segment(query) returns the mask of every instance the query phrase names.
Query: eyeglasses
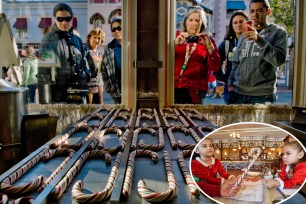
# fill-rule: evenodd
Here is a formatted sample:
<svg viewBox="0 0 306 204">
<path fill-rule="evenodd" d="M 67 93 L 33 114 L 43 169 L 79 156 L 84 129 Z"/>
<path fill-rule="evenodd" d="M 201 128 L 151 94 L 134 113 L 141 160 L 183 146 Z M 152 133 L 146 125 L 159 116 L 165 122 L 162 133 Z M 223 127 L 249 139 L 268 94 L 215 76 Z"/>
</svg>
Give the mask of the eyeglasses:
<svg viewBox="0 0 306 204">
<path fill-rule="evenodd" d="M 115 27 L 111 28 L 111 31 L 114 32 L 117 30 L 120 31 L 122 30 L 122 27 L 120 26 Z"/>
<path fill-rule="evenodd" d="M 67 16 L 69 17 L 56 17 L 56 20 L 59 22 L 64 22 L 62 21 L 70 22 L 72 20 L 72 16 Z"/>
</svg>

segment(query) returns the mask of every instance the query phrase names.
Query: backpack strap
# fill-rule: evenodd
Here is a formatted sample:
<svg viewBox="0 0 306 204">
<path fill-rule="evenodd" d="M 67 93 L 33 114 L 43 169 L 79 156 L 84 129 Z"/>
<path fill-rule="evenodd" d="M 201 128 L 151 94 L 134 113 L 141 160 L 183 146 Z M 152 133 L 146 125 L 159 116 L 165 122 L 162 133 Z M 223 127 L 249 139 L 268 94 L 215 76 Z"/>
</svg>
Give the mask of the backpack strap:
<svg viewBox="0 0 306 204">
<path fill-rule="evenodd" d="M 229 52 L 229 40 L 226 40 L 225 43 L 225 53 L 226 59 Z"/>
</svg>

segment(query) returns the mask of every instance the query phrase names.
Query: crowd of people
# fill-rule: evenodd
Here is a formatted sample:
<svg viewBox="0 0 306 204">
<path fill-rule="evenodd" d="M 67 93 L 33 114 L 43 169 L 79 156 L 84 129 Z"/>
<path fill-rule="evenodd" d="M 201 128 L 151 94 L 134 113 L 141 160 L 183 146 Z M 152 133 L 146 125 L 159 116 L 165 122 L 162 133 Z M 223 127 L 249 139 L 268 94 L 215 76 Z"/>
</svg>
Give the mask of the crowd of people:
<svg viewBox="0 0 306 204">
<path fill-rule="evenodd" d="M 206 19 L 204 11 L 199 7 L 192 7 L 186 14 L 183 22 L 184 30 L 177 35 L 175 42 L 175 103 L 184 103 L 203 104 L 205 96 L 217 91 L 217 87 L 224 87 L 218 89 L 224 93 L 218 95 L 223 96 L 225 104 L 239 104 L 274 103 L 276 99 L 277 68 L 285 62 L 287 49 L 287 32 L 281 27 L 267 21 L 271 12 L 271 8 L 268 0 L 251 0 L 249 6 L 250 18 L 245 11 L 236 11 L 232 14 L 224 40 L 217 49 L 212 36 L 206 29 Z M 246 24 L 246 22 L 251 19 L 252 25 Z M 198 40 L 190 41 L 195 38 L 196 36 Z M 213 97 L 217 97 L 216 93 Z"/>
<path fill-rule="evenodd" d="M 48 53 L 53 53 L 60 65 L 60 69 L 52 69 L 50 73 L 52 76 L 52 102 L 57 103 L 87 103 L 87 98 L 90 105 L 94 102 L 93 97 L 95 93 L 98 97 L 97 103 L 103 104 L 103 92 L 104 90 L 111 95 L 115 103 L 121 103 L 121 27 L 121 19 L 114 17 L 110 25 L 110 29 L 114 38 L 108 45 L 103 46 L 105 35 L 104 31 L 100 28 L 96 28 L 90 31 L 87 36 L 87 41 L 84 45 L 77 31 L 72 26 L 72 21 L 74 14 L 72 9 L 67 3 L 58 3 L 53 10 L 53 15 L 55 19 L 55 23 L 50 31 L 45 34 L 40 43 L 39 57 L 35 55 L 35 50 L 32 46 L 28 45 L 23 48 L 21 52 L 23 59 L 20 66 L 9 67 L 4 70 L 6 80 L 13 82 L 17 86 L 25 86 L 29 88 L 28 95 L 28 103 L 36 103 L 38 84 L 38 60 L 44 60 L 44 56 L 49 56 Z M 87 95 L 85 99 L 75 97 L 71 97 L 69 90 L 75 91 L 80 90 Z"/>
<path fill-rule="evenodd" d="M 277 68 L 285 62 L 287 47 L 287 33 L 283 28 L 267 21 L 271 11 L 269 0 L 251 0 L 249 6 L 250 16 L 244 11 L 240 10 L 233 12 L 223 41 L 217 47 L 212 34 L 207 31 L 207 20 L 204 10 L 198 6 L 190 7 L 183 20 L 183 31 L 177 33 L 175 40 L 174 93 L 174 102 L 178 104 L 204 104 L 205 97 L 212 94 L 213 98 L 218 97 L 223 97 L 225 104 L 237 104 L 274 103 L 276 99 Z M 60 64 L 60 69 L 56 69 L 53 85 L 54 92 L 51 100 L 56 103 L 67 102 L 69 88 L 83 90 L 87 90 L 88 103 L 93 103 L 93 96 L 98 95 L 98 104 L 103 104 L 103 91 L 108 92 L 116 104 L 121 104 L 121 80 L 122 66 L 121 57 L 122 31 L 121 19 L 114 18 L 109 27 L 114 38 L 108 45 L 103 45 L 105 34 L 101 28 L 95 28 L 89 32 L 85 46 L 79 36 L 72 27 L 73 12 L 71 7 L 64 3 L 59 3 L 54 8 L 53 12 L 55 23 L 50 32 L 46 33 L 41 41 L 40 53 L 52 51 L 58 59 Z M 37 57 L 33 54 L 34 49 L 28 46 L 24 48 L 23 57 L 24 76 L 19 84 L 29 87 L 29 102 L 34 103 L 37 86 Z M 244 24 L 249 20 L 253 21 L 251 25 Z"/>
</svg>

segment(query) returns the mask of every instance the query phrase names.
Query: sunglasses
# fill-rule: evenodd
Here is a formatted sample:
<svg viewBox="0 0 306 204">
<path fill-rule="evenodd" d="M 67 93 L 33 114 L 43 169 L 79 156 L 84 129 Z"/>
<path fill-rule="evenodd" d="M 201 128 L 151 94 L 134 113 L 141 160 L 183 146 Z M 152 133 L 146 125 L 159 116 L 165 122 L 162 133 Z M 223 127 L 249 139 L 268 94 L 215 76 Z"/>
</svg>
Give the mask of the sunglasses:
<svg viewBox="0 0 306 204">
<path fill-rule="evenodd" d="M 62 21 L 70 22 L 73 17 L 71 16 L 67 16 L 69 17 L 56 17 L 56 20 L 59 22 L 64 22 Z"/>
<path fill-rule="evenodd" d="M 122 29 L 122 27 L 120 26 L 116 26 L 118 27 L 114 27 L 110 30 L 113 32 L 117 31 L 115 30 L 121 31 Z"/>
</svg>

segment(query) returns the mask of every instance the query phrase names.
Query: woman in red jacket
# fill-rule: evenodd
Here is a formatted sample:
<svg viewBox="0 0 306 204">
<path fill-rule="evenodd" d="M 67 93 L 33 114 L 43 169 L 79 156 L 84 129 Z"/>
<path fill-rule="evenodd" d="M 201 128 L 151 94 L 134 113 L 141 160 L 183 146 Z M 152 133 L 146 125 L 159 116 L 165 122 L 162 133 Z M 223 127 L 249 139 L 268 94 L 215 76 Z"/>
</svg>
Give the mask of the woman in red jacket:
<svg viewBox="0 0 306 204">
<path fill-rule="evenodd" d="M 306 167 L 305 156 L 305 152 L 302 146 L 296 141 L 293 141 L 286 143 L 283 148 L 283 155 L 282 160 L 283 158 L 282 170 L 280 174 L 279 172 L 279 178 L 266 180 L 267 186 L 269 188 L 275 187 L 284 188 L 292 188 L 296 186 L 297 185 L 302 185 L 304 182 L 306 178 Z"/>
<path fill-rule="evenodd" d="M 217 72 L 220 68 L 221 60 L 217 49 L 211 34 L 203 31 L 207 28 L 206 21 L 205 11 L 200 7 L 192 7 L 185 16 L 183 23 L 184 29 L 175 39 L 175 90 L 175 103 L 186 104 L 201 104 L 206 95 L 208 88 L 208 71 Z"/>
</svg>

